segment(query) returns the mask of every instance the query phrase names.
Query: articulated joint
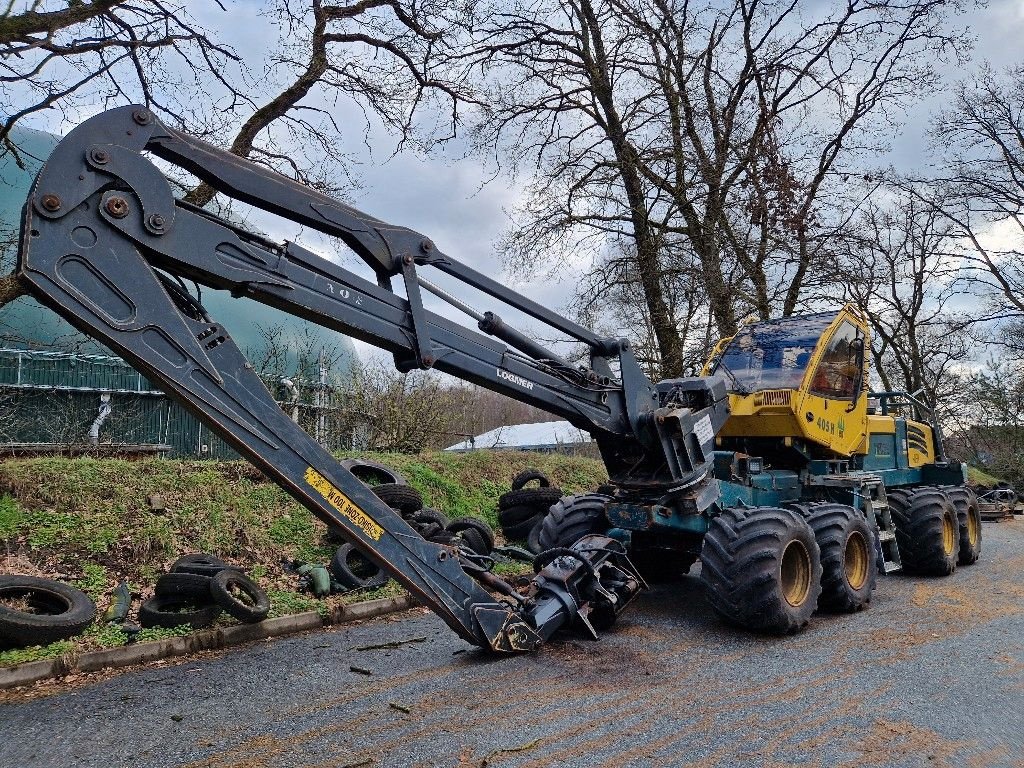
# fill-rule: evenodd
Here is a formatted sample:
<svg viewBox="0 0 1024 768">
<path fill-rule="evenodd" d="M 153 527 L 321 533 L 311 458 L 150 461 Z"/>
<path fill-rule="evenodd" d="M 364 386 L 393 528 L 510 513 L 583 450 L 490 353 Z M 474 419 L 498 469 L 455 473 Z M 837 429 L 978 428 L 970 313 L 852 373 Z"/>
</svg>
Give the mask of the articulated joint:
<svg viewBox="0 0 1024 768">
<path fill-rule="evenodd" d="M 612 357 L 617 355 L 623 351 L 628 351 L 630 348 L 630 343 L 627 339 L 623 338 L 614 339 L 610 338 L 597 339 L 597 341 L 591 345 L 594 354 L 604 357 Z"/>
</svg>

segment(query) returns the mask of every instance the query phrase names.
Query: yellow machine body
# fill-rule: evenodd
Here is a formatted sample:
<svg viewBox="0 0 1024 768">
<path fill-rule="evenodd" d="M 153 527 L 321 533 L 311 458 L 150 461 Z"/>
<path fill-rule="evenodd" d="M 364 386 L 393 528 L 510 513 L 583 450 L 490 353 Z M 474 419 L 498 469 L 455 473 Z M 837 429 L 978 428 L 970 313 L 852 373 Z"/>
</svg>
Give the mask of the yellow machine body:
<svg viewBox="0 0 1024 768">
<path fill-rule="evenodd" d="M 777 438 L 790 445 L 796 440 L 818 448 L 820 454 L 844 457 L 869 453 L 876 442 L 885 451 L 886 440 L 872 441 L 871 435 L 897 435 L 895 417 L 869 415 L 867 355 L 870 342 L 868 321 L 856 306 L 848 304 L 837 313 L 807 315 L 744 325 L 735 335 L 720 341 L 705 366 L 704 374 L 721 373 L 729 380 L 730 414 L 719 438 Z M 893 445 L 893 450 L 905 454 L 910 468 L 935 461 L 933 430 L 927 423 L 908 420 L 905 445 Z"/>
</svg>

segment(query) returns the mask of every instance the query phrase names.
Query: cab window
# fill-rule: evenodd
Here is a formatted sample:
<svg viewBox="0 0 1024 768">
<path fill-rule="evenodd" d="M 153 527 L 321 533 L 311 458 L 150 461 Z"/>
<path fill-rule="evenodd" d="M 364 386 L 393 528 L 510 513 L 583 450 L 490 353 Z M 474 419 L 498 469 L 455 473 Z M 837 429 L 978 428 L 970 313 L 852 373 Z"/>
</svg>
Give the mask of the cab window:
<svg viewBox="0 0 1024 768">
<path fill-rule="evenodd" d="M 827 314 L 786 318 L 761 323 L 741 329 L 729 344 L 711 371 L 723 370 L 728 374 L 731 391 L 750 392 L 768 389 L 797 389 L 803 380 L 808 365 L 821 333 L 834 321 L 834 314 Z"/>
<path fill-rule="evenodd" d="M 857 341 L 860 337 L 856 327 L 845 321 L 833 335 L 814 374 L 811 384 L 811 392 L 829 398 L 852 399 L 861 377 L 861 368 L 863 361 L 861 347 L 863 341 Z"/>
</svg>

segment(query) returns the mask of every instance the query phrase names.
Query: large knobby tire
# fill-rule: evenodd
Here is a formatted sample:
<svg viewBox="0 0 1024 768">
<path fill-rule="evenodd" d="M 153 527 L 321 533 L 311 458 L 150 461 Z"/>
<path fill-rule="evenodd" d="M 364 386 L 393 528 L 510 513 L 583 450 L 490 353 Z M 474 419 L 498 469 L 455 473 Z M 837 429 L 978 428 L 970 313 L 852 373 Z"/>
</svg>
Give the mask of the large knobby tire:
<svg viewBox="0 0 1024 768">
<path fill-rule="evenodd" d="M 92 622 L 96 613 L 96 606 L 86 594 L 71 586 L 49 579 L 17 575 L 1 575 L 0 580 L 0 645 L 11 644 L 18 646 L 49 644 L 79 634 Z"/>
<path fill-rule="evenodd" d="M 534 555 L 539 554 L 542 550 L 540 543 L 540 532 L 542 527 L 543 517 L 538 517 L 533 520 L 533 525 L 526 537 L 526 549 Z"/>
<path fill-rule="evenodd" d="M 537 538 L 542 551 L 558 547 L 569 547 L 585 535 L 596 533 L 602 533 L 607 530 L 608 524 L 605 510 L 610 497 L 600 494 L 582 494 L 562 498 L 551 506 L 541 524 L 541 528 Z"/>
<path fill-rule="evenodd" d="M 834 503 L 792 505 L 803 514 L 814 533 L 819 546 L 822 569 L 822 589 L 818 604 L 819 610 L 833 612 L 856 612 L 869 605 L 876 582 L 876 558 L 873 532 L 864 514 L 850 506 Z"/>
<path fill-rule="evenodd" d="M 959 555 L 959 525 L 955 508 L 943 491 L 934 487 L 922 487 L 911 489 L 897 489 L 887 493 L 893 520 L 896 526 L 897 543 L 904 572 L 911 574 L 938 576 L 950 575 L 955 571 Z"/>
<path fill-rule="evenodd" d="M 971 489 L 965 486 L 951 486 L 942 488 L 957 512 L 959 535 L 959 550 L 958 565 L 969 565 L 974 563 L 980 558 L 982 541 L 982 523 L 976 495 Z"/>
<path fill-rule="evenodd" d="M 716 612 L 729 623 L 751 630 L 775 634 L 788 634 L 802 629 L 815 611 L 821 590 L 821 573 L 820 551 L 812 529 L 805 519 L 795 510 L 767 507 L 727 509 L 713 519 L 704 540 L 701 577 L 707 589 L 709 601 Z"/>
</svg>

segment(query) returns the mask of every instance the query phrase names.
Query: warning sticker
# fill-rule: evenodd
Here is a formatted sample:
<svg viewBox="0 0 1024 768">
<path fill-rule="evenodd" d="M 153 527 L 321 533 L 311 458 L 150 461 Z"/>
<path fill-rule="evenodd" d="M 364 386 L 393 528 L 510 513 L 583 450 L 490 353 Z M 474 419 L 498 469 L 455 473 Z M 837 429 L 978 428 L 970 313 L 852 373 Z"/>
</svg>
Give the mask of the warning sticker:
<svg viewBox="0 0 1024 768">
<path fill-rule="evenodd" d="M 368 537 L 376 541 L 380 540 L 384 530 L 360 509 L 346 496 L 328 480 L 310 466 L 305 472 L 304 478 L 307 483 L 326 499 L 329 504 L 361 530 Z"/>
<path fill-rule="evenodd" d="M 714 440 L 714 431 L 710 415 L 706 415 L 696 423 L 694 430 L 697 437 L 702 446 Z"/>
</svg>

